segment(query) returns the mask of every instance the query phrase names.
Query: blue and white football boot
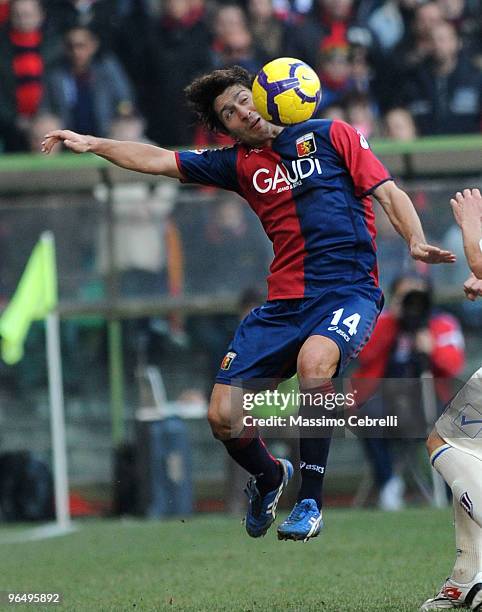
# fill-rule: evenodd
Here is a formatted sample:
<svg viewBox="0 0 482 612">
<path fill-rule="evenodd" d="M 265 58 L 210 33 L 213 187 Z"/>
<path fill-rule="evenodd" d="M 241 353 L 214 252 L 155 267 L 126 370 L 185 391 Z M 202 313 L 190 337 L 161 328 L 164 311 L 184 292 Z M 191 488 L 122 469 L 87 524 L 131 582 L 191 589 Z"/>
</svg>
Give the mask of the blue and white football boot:
<svg viewBox="0 0 482 612">
<path fill-rule="evenodd" d="M 275 520 L 277 506 L 282 493 L 293 475 L 293 466 L 288 460 L 282 459 L 278 459 L 282 469 L 282 479 L 279 486 L 262 497 L 257 489 L 255 476 L 249 479 L 245 492 L 249 499 L 249 504 L 245 522 L 246 530 L 249 535 L 254 538 L 264 536 Z"/>
<path fill-rule="evenodd" d="M 318 508 L 314 499 L 304 499 L 296 504 L 287 519 L 278 526 L 278 540 L 302 540 L 305 542 L 314 537 L 318 536 L 323 526 L 322 513 Z"/>
</svg>

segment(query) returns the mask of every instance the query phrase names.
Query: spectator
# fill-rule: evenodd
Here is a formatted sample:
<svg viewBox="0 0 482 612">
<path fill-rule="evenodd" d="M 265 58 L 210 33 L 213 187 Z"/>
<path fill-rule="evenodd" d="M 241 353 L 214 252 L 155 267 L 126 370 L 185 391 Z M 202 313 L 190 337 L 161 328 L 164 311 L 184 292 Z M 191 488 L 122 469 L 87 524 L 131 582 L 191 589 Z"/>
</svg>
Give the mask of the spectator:
<svg viewBox="0 0 482 612">
<path fill-rule="evenodd" d="M 391 290 L 390 307 L 382 313 L 371 337 L 359 356 L 360 367 L 354 377 L 363 381 L 357 388 L 366 394 L 370 385 L 373 393 L 384 379 L 383 388 L 363 408 L 368 412 L 384 413 L 384 404 L 390 414 L 397 414 L 407 422 L 412 421 L 412 428 L 407 431 L 407 437 L 415 437 L 413 423 L 420 421 L 425 427 L 418 385 L 413 382 L 429 369 L 435 378 L 435 387 L 440 405 L 450 400 L 451 390 L 449 380 L 461 373 L 464 365 L 464 340 L 457 320 L 447 313 L 439 312 L 433 308 L 431 286 L 426 278 L 412 275 L 402 275 L 394 280 Z M 363 440 L 366 451 L 372 466 L 379 491 L 379 506 L 386 510 L 399 510 L 403 504 L 403 482 L 394 470 L 390 440 L 368 437 Z M 409 379 L 403 385 L 395 383 L 391 392 L 392 379 Z M 417 412 L 409 410 L 417 406 Z"/>
<path fill-rule="evenodd" d="M 293 29 L 286 51 L 286 55 L 300 58 L 313 67 L 318 64 L 320 49 L 327 50 L 333 48 L 347 48 L 353 36 L 359 41 L 363 36 L 365 44 L 370 37 L 369 31 L 359 27 L 353 0 L 315 0 L 310 17 Z"/>
<path fill-rule="evenodd" d="M 92 31 L 84 27 L 75 27 L 65 34 L 65 57 L 63 63 L 49 72 L 46 79 L 46 89 L 43 110 L 59 115 L 65 128 L 103 137 L 108 134 L 113 119 L 118 115 L 127 115 L 133 112 L 134 102 L 128 79 L 116 58 L 110 55 L 98 55 L 99 40 Z"/>
<path fill-rule="evenodd" d="M 346 122 L 347 118 L 345 110 L 342 105 L 332 104 L 334 105 L 325 106 L 318 114 L 319 118 L 328 119 L 335 120 L 333 119 L 338 119 Z"/>
<path fill-rule="evenodd" d="M 46 66 L 54 61 L 59 54 L 59 47 L 55 38 L 48 37 L 44 29 L 44 16 L 39 0 L 10 0 L 10 20 L 0 31 L 0 121 L 0 141 L 2 139 L 6 152 L 28 150 L 27 134 L 29 121 L 38 111 L 42 98 L 44 86 L 44 73 Z"/>
<path fill-rule="evenodd" d="M 248 13 L 249 27 L 252 33 L 254 42 L 256 46 L 268 60 L 276 58 L 284 55 L 284 51 L 287 46 L 287 40 L 290 35 L 290 26 L 275 12 L 273 0 L 248 0 Z"/>
<path fill-rule="evenodd" d="M 400 108 L 394 108 L 387 113 L 384 118 L 384 134 L 386 138 L 401 141 L 413 141 L 417 136 L 416 127 L 412 116 L 409 111 L 404 108 L 398 107 Z"/>
<path fill-rule="evenodd" d="M 370 138 L 378 136 L 378 125 L 373 106 L 367 96 L 362 94 L 355 94 L 345 101 L 345 104 L 347 116 L 347 121 L 366 138 Z"/>
<path fill-rule="evenodd" d="M 146 116 L 146 102 L 149 97 L 150 81 L 149 48 L 148 50 L 149 35 L 154 19 L 149 6 L 148 0 L 124 0 L 120 4 L 125 8 L 122 12 L 119 25 L 116 29 L 113 50 L 125 69 L 136 93 L 136 99 L 139 110 L 143 116 Z"/>
<path fill-rule="evenodd" d="M 121 294 L 126 297 L 149 296 L 162 294 L 179 295 L 183 288 L 182 249 L 177 228 L 170 217 L 173 196 L 172 185 L 151 185 L 147 183 L 130 183 L 126 185 L 118 184 L 113 189 L 114 213 L 113 227 L 114 235 L 114 269 L 120 273 L 120 284 Z M 108 137 L 113 139 L 127 141 L 148 142 L 144 135 L 144 122 L 139 116 L 116 117 L 110 127 Z M 107 226 L 100 226 L 98 267 L 103 276 L 108 272 Z M 97 196 L 103 201 L 106 197 L 105 189 L 99 188 Z"/>
<path fill-rule="evenodd" d="M 335 47 L 329 47 L 322 50 L 317 68 L 322 88 L 322 97 L 320 105 L 321 110 L 329 106 L 338 105 L 342 102 L 345 97 L 354 91 L 354 85 L 351 65 L 349 59 L 349 50 L 347 46 L 339 46 Z"/>
<path fill-rule="evenodd" d="M 371 13 L 367 20 L 367 24 L 375 39 L 381 53 L 387 54 L 400 42 L 404 35 L 405 31 L 405 24 L 402 13 L 400 3 L 390 0 L 386 0 Z"/>
<path fill-rule="evenodd" d="M 279 17 L 293 22 L 309 13 L 312 9 L 314 0 L 273 0 L 273 5 L 276 13 Z"/>
<path fill-rule="evenodd" d="M 412 78 L 406 82 L 405 98 L 417 124 L 417 128 L 422 135 L 433 134 L 457 134 L 479 132 L 480 121 L 482 86 L 482 73 L 471 62 L 461 48 L 459 37 L 451 24 L 444 22 L 434 27 L 431 33 L 431 49 L 428 57 L 413 74 Z"/>
<path fill-rule="evenodd" d="M 176 206 L 175 217 L 182 232 L 183 242 L 190 245 L 186 253 L 186 286 L 188 291 L 194 293 L 221 293 L 229 291 L 236 291 L 261 281 L 269 265 L 271 250 L 270 244 L 264 239 L 260 225 L 254 216 L 236 194 L 219 193 L 219 197 L 208 205 L 199 204 L 194 210 L 190 202 L 179 202 Z M 239 266 L 239 273 L 235 277 L 229 272 L 234 265 Z M 210 270 L 207 278 L 205 271 Z"/>
<path fill-rule="evenodd" d="M 406 1 L 399 8 L 403 10 L 405 25 L 403 39 L 388 53 L 374 54 L 373 58 L 376 71 L 376 76 L 374 89 L 377 100 L 383 112 L 400 105 L 400 86 L 410 78 L 409 74 L 422 62 L 428 57 L 431 47 L 431 39 L 430 34 L 434 26 L 443 21 L 442 13 L 440 8 L 434 0 L 421 5 L 414 3 L 410 7 Z"/>
<path fill-rule="evenodd" d="M 104 50 L 111 50 L 113 45 L 116 31 L 120 24 L 122 13 L 122 8 L 126 3 L 115 0 L 45 0 L 48 23 L 53 28 L 62 36 L 68 31 L 77 27 L 87 27 L 97 34 Z"/>
<path fill-rule="evenodd" d="M 393 58 L 398 64 L 399 70 L 404 73 L 414 68 L 427 59 L 432 49 L 432 40 L 431 35 L 435 27 L 443 22 L 443 16 L 440 6 L 435 2 L 427 2 L 416 9 L 412 25 L 399 45 L 394 49 Z"/>
<path fill-rule="evenodd" d="M 209 53 L 210 35 L 205 20 L 204 2 L 199 1 L 193 6 L 190 0 L 166 0 L 163 12 L 153 25 L 147 44 L 144 63 L 146 71 L 144 93 L 142 97 L 145 101 L 144 105 L 147 121 L 147 135 L 152 141 L 167 143 L 174 146 L 185 146 L 193 143 L 195 120 L 185 102 L 184 89 L 195 77 L 208 70 L 210 63 Z"/>
<path fill-rule="evenodd" d="M 116 275 L 120 295 L 124 298 L 157 298 L 161 296 L 179 296 L 183 291 L 184 280 L 183 249 L 178 229 L 172 217 L 172 211 L 175 188 L 171 183 L 154 184 L 142 182 L 123 184 L 115 184 L 111 193 L 113 208 L 112 223 L 108 226 L 106 220 L 98 225 L 98 236 L 97 269 L 107 283 Z M 164 318 L 150 318 L 146 317 L 125 321 L 123 325 L 124 331 L 127 371 L 134 372 L 137 365 L 138 351 L 145 350 L 149 363 L 156 363 L 167 344 L 183 345 L 187 341 L 180 313 L 173 313 Z M 144 134 L 144 121 L 138 116 L 116 117 L 110 126 L 109 137 L 118 140 L 148 142 Z M 108 193 L 103 185 L 96 189 L 96 197 L 103 202 L 107 201 Z M 109 228 L 112 232 L 112 252 L 109 246 Z"/>
<path fill-rule="evenodd" d="M 240 65 L 251 73 L 256 73 L 262 66 L 268 58 L 262 51 L 256 48 L 252 35 L 248 28 L 245 15 L 240 7 L 234 4 L 230 4 L 220 8 L 217 13 L 214 24 L 214 38 L 212 46 L 212 64 L 214 68 L 222 68 L 234 65 Z"/>
<path fill-rule="evenodd" d="M 464 0 L 436 0 L 442 12 L 443 18 L 453 24 L 462 39 L 464 44 L 468 49 L 470 53 L 478 54 L 482 53 L 482 34 L 481 11 L 480 3 L 476 2 L 467 2 Z"/>
</svg>

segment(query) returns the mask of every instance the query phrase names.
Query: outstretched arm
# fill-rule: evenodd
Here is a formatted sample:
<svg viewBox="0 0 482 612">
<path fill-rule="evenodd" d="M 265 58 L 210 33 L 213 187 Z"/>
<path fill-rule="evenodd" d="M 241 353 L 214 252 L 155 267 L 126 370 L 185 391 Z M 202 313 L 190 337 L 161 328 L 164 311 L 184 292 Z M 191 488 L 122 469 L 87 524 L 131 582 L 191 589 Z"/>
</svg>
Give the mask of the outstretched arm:
<svg viewBox="0 0 482 612">
<path fill-rule="evenodd" d="M 456 196 L 450 201 L 454 214 L 455 219 L 462 231 L 464 251 L 471 271 L 477 279 L 482 280 L 482 197 L 478 189 L 465 189 L 463 193 L 457 192 Z"/>
<path fill-rule="evenodd" d="M 139 172 L 166 176 L 174 178 L 183 178 L 178 168 L 174 152 L 153 145 L 128 141 L 120 141 L 79 134 L 69 130 L 56 130 L 46 134 L 42 146 L 42 152 L 48 154 L 56 144 L 62 142 L 67 148 L 76 153 L 83 153 L 90 152 L 104 158 L 120 167 Z"/>
<path fill-rule="evenodd" d="M 412 258 L 418 260 L 431 264 L 440 263 L 451 263 L 455 261 L 455 255 L 449 251 L 443 250 L 437 247 L 427 244 L 419 217 L 408 195 L 402 190 L 392 181 L 387 181 L 375 189 L 373 194 L 379 202 L 383 208 L 397 232 L 406 240 Z"/>
</svg>

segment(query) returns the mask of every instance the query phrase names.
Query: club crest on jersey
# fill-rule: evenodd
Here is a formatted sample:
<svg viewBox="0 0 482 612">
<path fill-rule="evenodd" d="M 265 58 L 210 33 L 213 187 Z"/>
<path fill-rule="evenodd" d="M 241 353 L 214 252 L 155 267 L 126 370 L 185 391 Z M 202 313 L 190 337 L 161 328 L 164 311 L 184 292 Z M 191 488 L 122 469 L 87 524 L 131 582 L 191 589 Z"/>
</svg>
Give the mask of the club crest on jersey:
<svg viewBox="0 0 482 612">
<path fill-rule="evenodd" d="M 220 366 L 221 370 L 226 371 L 230 369 L 232 363 L 236 357 L 237 353 L 230 351 L 224 356 Z"/>
<path fill-rule="evenodd" d="M 314 134 L 315 133 L 311 132 L 301 137 L 296 140 L 296 148 L 298 157 L 302 157 L 307 156 L 313 153 L 317 150 L 316 145 Z"/>
</svg>

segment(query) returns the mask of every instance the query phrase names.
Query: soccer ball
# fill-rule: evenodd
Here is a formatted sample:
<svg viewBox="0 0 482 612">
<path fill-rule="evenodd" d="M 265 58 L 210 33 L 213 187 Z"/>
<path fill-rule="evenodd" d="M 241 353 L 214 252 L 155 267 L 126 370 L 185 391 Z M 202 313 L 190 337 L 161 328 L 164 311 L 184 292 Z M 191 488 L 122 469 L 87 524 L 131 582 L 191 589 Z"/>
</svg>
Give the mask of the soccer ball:
<svg viewBox="0 0 482 612">
<path fill-rule="evenodd" d="M 254 105 L 261 116 L 266 120 L 279 125 L 289 125 L 299 123 L 308 120 L 315 114 L 321 100 L 321 88 L 318 76 L 307 64 L 297 59 L 284 57 L 276 59 L 266 64 L 258 73 L 254 81 L 252 89 Z"/>
</svg>

